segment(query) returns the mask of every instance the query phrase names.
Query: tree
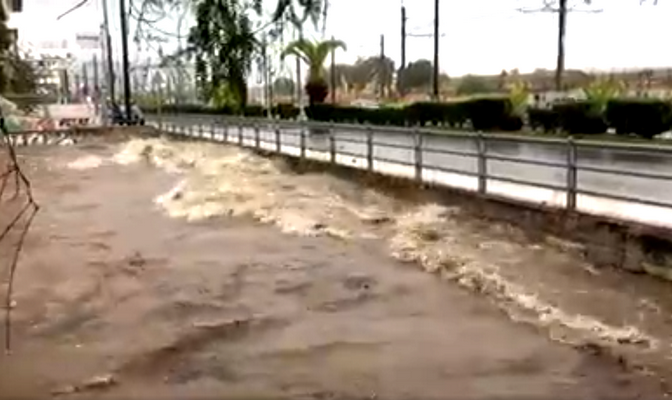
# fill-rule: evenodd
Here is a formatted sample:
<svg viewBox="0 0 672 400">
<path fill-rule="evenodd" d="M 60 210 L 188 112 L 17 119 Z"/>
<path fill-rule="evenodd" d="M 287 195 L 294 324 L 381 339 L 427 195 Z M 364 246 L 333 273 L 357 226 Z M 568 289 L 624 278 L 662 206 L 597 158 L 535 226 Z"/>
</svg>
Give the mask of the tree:
<svg viewBox="0 0 672 400">
<path fill-rule="evenodd" d="M 350 77 L 352 73 L 352 65 L 344 64 L 335 64 L 333 70 L 334 70 L 335 80 L 336 87 L 345 87 L 350 90 Z M 327 82 L 332 82 L 332 72 L 330 68 L 325 72 L 325 78 Z"/>
<path fill-rule="evenodd" d="M 432 84 L 433 65 L 431 61 L 424 59 L 409 63 L 407 67 L 401 70 L 398 77 L 400 89 L 402 93 L 407 90 L 428 88 Z"/>
<path fill-rule="evenodd" d="M 0 93 L 6 93 L 10 85 L 10 79 L 13 69 L 10 62 L 10 59 L 14 58 L 12 54 L 11 48 L 14 43 L 12 33 L 7 24 L 9 17 L 9 13 L 6 7 L 6 2 L 2 2 L 0 5 Z"/>
<path fill-rule="evenodd" d="M 488 81 L 481 77 L 477 76 L 470 75 L 466 75 L 461 79 L 459 84 L 457 88 L 457 93 L 460 95 L 469 95 L 489 93 L 495 90 L 488 82 Z"/>
<path fill-rule="evenodd" d="M 295 83 L 292 79 L 285 77 L 277 77 L 273 83 L 273 89 L 276 94 L 282 96 L 292 96 L 295 91 Z"/>
<path fill-rule="evenodd" d="M 331 51 L 340 48 L 346 49 L 346 44 L 340 40 L 311 41 L 304 39 L 299 39 L 289 44 L 284 50 L 281 55 L 283 59 L 289 55 L 293 55 L 298 57 L 308 65 L 309 69 L 307 81 L 305 88 L 308 95 L 310 104 L 322 103 L 328 94 L 328 85 L 325 79 L 324 62 Z"/>
<path fill-rule="evenodd" d="M 305 22 L 310 20 L 316 27 L 321 17 L 326 17 L 327 5 L 327 0 L 297 0 L 296 4 L 294 0 L 277 0 L 276 7 L 272 19 L 273 22 L 279 22 L 288 21 L 298 29 L 301 30 Z M 255 0 L 253 1 L 261 2 L 261 0 Z"/>
<path fill-rule="evenodd" d="M 198 87 L 204 98 L 213 98 L 216 92 L 220 98 L 232 99 L 237 107 L 244 107 L 247 102 L 247 80 L 251 67 L 254 54 L 258 47 L 258 43 L 254 36 L 248 14 L 250 7 L 246 4 L 242 4 L 237 0 L 197 0 L 194 5 L 196 17 L 196 25 L 190 30 L 187 41 L 188 45 L 186 53 L 194 56 L 197 82 Z M 253 10 L 259 12 L 258 8 Z"/>
</svg>

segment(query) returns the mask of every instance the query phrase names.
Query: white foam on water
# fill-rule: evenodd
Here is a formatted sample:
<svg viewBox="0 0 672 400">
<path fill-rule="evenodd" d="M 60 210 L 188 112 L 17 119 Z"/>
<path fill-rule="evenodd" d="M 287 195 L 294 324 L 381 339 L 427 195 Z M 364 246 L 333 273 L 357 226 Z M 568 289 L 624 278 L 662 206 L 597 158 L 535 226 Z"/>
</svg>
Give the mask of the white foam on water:
<svg viewBox="0 0 672 400">
<path fill-rule="evenodd" d="M 497 300 L 499 305 L 509 308 L 510 314 L 514 319 L 522 320 L 550 328 L 561 326 L 581 335 L 570 338 L 556 338 L 573 342 L 584 340 L 597 340 L 609 344 L 643 344 L 652 348 L 657 346 L 658 341 L 633 326 L 620 327 L 608 325 L 590 316 L 569 314 L 545 301 L 537 294 L 528 292 L 525 287 L 503 277 L 496 261 L 484 259 L 462 244 L 459 234 L 460 230 L 451 216 L 460 211 L 455 208 L 449 208 L 435 204 L 421 206 L 397 218 L 395 233 L 389 242 L 392 255 L 402 261 L 420 263 L 428 272 L 439 273 L 445 278 L 453 281 L 474 291 L 485 294 Z M 521 310 L 531 313 L 532 316 L 520 312 Z"/>
<path fill-rule="evenodd" d="M 84 170 L 96 168 L 102 166 L 105 162 L 103 158 L 96 156 L 90 155 L 80 157 L 75 160 L 68 163 L 67 168 L 75 170 Z"/>
<path fill-rule="evenodd" d="M 114 159 L 121 164 L 146 161 L 179 175 L 179 180 L 171 190 L 155 199 L 170 217 L 198 220 L 219 216 L 250 216 L 260 221 L 276 225 L 284 232 L 301 235 L 330 235 L 344 239 L 370 237 L 388 238 L 391 254 L 397 259 L 422 265 L 425 270 L 436 273 L 474 291 L 492 298 L 514 318 L 548 328 L 551 334 L 561 335 L 555 339 L 575 342 L 594 341 L 611 345 L 629 343 L 655 348 L 658 344 L 657 340 L 633 326 L 616 326 L 603 323 L 598 316 L 567 313 L 561 306 L 545 300 L 543 292 L 535 292 L 510 275 L 505 276 L 496 259 L 486 259 L 482 253 L 465 243 L 465 229 L 457 217 L 459 210 L 434 204 L 410 205 L 344 180 L 325 174 L 295 174 L 282 162 L 261 157 L 233 146 L 203 143 L 173 142 L 161 139 L 135 139 L 123 145 Z M 513 253 L 525 251 L 523 246 L 505 243 Z M 366 163 L 350 157 L 349 162 L 366 169 Z M 411 171 L 407 169 L 398 174 L 408 176 Z M 384 164 L 377 163 L 376 169 L 385 168 Z"/>
</svg>

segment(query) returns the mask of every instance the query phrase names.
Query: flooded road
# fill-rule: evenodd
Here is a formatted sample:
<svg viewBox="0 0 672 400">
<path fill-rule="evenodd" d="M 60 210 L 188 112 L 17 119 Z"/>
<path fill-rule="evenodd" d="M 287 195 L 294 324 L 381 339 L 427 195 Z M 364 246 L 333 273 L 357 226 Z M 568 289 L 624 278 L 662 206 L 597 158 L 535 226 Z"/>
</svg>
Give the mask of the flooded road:
<svg viewBox="0 0 672 400">
<path fill-rule="evenodd" d="M 30 233 L 16 282 L 13 354 L 0 357 L 0 398 L 46 398 L 56 394 L 64 398 L 373 399 L 492 399 L 611 398 L 615 399 L 658 398 L 664 394 L 657 375 L 644 377 L 642 365 L 664 369 L 669 350 L 669 289 L 664 283 L 589 268 L 566 245 L 529 243 L 513 228 L 469 220 L 459 211 L 436 204 L 412 204 L 325 174 L 295 174 L 283 163 L 224 146 L 170 142 L 156 139 L 114 144 L 88 144 L 66 148 L 24 149 L 24 161 L 42 208 Z"/>
</svg>

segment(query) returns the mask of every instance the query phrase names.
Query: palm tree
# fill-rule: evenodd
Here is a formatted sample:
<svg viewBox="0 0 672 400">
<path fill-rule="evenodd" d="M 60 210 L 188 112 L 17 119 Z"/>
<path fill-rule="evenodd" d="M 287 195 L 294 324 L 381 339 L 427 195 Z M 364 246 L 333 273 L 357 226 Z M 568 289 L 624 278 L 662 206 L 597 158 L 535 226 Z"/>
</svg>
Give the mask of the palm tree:
<svg viewBox="0 0 672 400">
<path fill-rule="evenodd" d="M 346 44 L 339 40 L 311 41 L 304 39 L 299 39 L 289 44 L 284 50 L 281 55 L 283 59 L 287 56 L 292 55 L 297 56 L 307 64 L 309 68 L 307 81 L 305 88 L 309 98 L 310 105 L 323 102 L 328 93 L 328 85 L 325 78 L 324 62 L 329 54 L 334 50 L 339 48 L 346 49 Z"/>
</svg>

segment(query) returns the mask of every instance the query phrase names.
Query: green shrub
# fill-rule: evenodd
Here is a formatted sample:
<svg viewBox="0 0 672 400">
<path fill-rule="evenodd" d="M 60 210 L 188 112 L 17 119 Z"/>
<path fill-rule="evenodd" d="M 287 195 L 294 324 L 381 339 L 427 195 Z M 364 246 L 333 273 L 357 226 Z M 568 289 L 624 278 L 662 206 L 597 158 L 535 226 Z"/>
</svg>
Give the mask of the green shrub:
<svg viewBox="0 0 672 400">
<path fill-rule="evenodd" d="M 602 114 L 596 108 L 594 103 L 589 101 L 574 101 L 576 102 L 561 103 L 553 106 L 553 111 L 557 113 L 559 124 L 562 130 L 570 134 L 601 134 L 606 133 L 608 127 Z"/>
<path fill-rule="evenodd" d="M 259 105 L 249 105 L 245 107 L 244 108 L 242 114 L 246 117 L 261 117 L 265 116 L 265 110 L 263 106 Z"/>
<path fill-rule="evenodd" d="M 429 124 L 436 126 L 443 125 L 448 125 L 452 127 L 461 127 L 466 123 L 468 118 L 465 112 L 465 109 L 462 102 L 439 103 L 427 102 L 419 102 L 406 106 L 403 110 L 405 120 L 407 125 L 421 126 L 425 126 Z"/>
<path fill-rule="evenodd" d="M 481 131 L 504 130 L 518 130 L 524 125 L 521 117 L 512 114 L 513 108 L 509 98 L 478 98 L 465 101 L 462 105 L 464 108 L 466 116 L 471 122 L 474 130 Z"/>
<path fill-rule="evenodd" d="M 672 125 L 672 104 L 667 101 L 659 100 L 637 99 L 619 99 L 617 100 L 611 100 L 607 103 L 605 116 L 610 126 L 614 128 L 618 134 L 625 135 L 634 133 L 639 136 L 647 138 L 652 138 L 657 135 L 670 129 Z"/>
<path fill-rule="evenodd" d="M 558 110 L 535 108 L 530 108 L 527 110 L 529 126 L 534 130 L 541 129 L 545 132 L 549 133 L 557 131 L 560 127 L 560 119 Z"/>
<path fill-rule="evenodd" d="M 299 108 L 290 103 L 282 103 L 275 105 L 272 109 L 272 115 L 279 117 L 281 119 L 295 119 L 299 116 L 300 112 Z"/>
</svg>

